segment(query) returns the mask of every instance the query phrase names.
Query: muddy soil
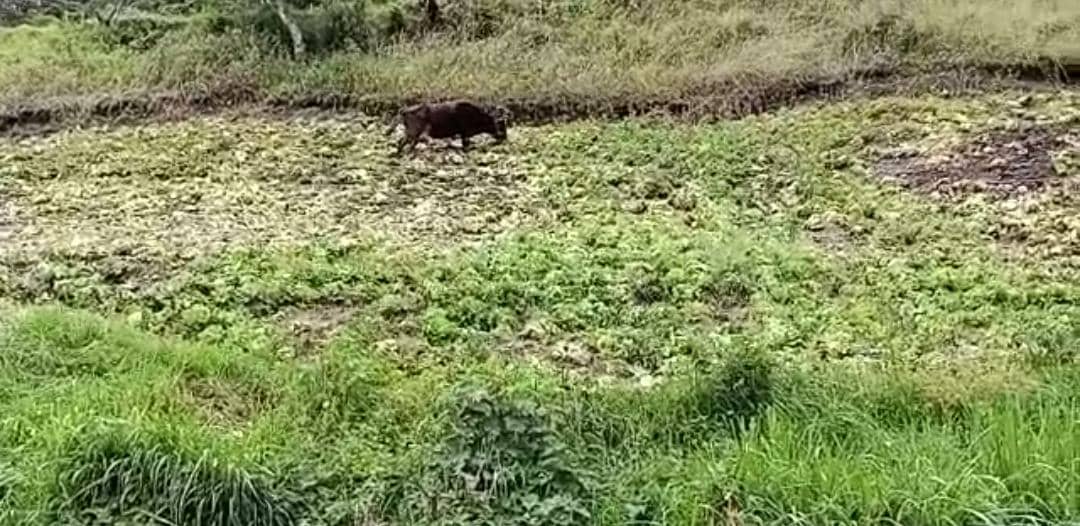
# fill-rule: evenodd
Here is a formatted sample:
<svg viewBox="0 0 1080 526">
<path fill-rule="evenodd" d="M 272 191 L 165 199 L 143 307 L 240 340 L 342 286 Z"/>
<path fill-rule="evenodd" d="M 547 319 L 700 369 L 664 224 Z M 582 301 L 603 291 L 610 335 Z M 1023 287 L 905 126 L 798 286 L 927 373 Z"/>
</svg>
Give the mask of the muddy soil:
<svg viewBox="0 0 1080 526">
<path fill-rule="evenodd" d="M 937 197 L 952 198 L 979 192 L 997 198 L 1009 198 L 1041 190 L 1056 181 L 1059 175 L 1054 164 L 1053 155 L 1074 145 L 1079 130 L 1042 127 L 1029 127 L 1025 129 L 1009 131 L 995 131 L 986 133 L 944 152 L 928 156 L 912 151 L 899 151 L 886 154 L 876 164 L 875 171 L 878 176 L 898 183 L 909 189 Z"/>
<path fill-rule="evenodd" d="M 317 305 L 303 308 L 299 307 L 293 307 L 279 313 L 275 316 L 275 320 L 285 333 L 291 336 L 296 346 L 298 354 L 305 354 L 324 346 L 334 338 L 339 332 L 352 318 L 356 312 L 355 308 L 345 305 L 327 304 L 329 305 Z"/>
</svg>

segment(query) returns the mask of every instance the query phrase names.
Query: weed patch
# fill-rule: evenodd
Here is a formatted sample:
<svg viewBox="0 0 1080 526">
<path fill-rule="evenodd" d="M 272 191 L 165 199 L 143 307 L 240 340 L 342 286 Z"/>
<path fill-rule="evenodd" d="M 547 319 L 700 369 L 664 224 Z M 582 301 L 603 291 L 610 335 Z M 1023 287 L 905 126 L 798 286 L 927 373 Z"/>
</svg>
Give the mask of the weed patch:
<svg viewBox="0 0 1080 526">
<path fill-rule="evenodd" d="M 773 401 L 775 388 L 773 366 L 762 356 L 754 355 L 744 351 L 728 357 L 715 373 L 705 379 L 699 389 L 696 406 L 699 413 L 706 419 L 726 427 L 738 428 L 749 425 L 751 419 L 764 411 Z"/>
</svg>

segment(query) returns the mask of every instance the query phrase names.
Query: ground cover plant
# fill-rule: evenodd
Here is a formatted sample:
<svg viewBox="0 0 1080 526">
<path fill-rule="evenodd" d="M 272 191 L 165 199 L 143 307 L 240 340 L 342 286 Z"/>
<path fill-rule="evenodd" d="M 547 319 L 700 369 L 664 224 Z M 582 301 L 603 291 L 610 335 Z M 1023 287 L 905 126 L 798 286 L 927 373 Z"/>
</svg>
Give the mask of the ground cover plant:
<svg viewBox="0 0 1080 526">
<path fill-rule="evenodd" d="M 13 524 L 83 523 L 194 524 L 1048 524 L 1078 519 L 1077 499 L 1076 239 L 1072 216 L 1080 94 L 1064 91 L 975 96 L 871 99 L 800 108 L 719 124 L 663 120 L 591 121 L 515 128 L 507 144 L 483 143 L 467 154 L 435 142 L 399 159 L 377 118 L 335 113 L 277 116 L 243 112 L 165 122 L 87 128 L 5 139 L 0 145 L 2 222 L 0 356 L 0 517 Z M 1004 184 L 1001 163 L 1015 165 L 1023 181 Z"/>
</svg>

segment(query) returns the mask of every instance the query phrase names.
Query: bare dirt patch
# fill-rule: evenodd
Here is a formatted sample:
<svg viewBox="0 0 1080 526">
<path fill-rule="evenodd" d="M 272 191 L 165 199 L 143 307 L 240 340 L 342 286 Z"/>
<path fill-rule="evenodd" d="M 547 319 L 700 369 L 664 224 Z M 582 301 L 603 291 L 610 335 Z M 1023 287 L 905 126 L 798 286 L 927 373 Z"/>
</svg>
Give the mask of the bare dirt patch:
<svg viewBox="0 0 1080 526">
<path fill-rule="evenodd" d="M 846 217 L 836 212 L 827 212 L 822 214 L 814 214 L 805 221 L 803 227 L 810 239 L 818 246 L 829 252 L 841 253 L 846 251 L 862 237 L 863 232 L 859 227 L 850 225 Z"/>
<path fill-rule="evenodd" d="M 625 362 L 607 356 L 586 338 L 581 336 L 558 334 L 544 321 L 533 320 L 526 323 L 517 333 L 502 340 L 495 346 L 502 352 L 515 358 L 558 370 L 579 377 L 615 379 L 633 377 L 633 367 Z"/>
<path fill-rule="evenodd" d="M 1057 177 L 1052 154 L 1072 144 L 1069 135 L 1064 130 L 1042 127 L 1030 127 L 1022 130 L 990 132 L 942 153 L 926 157 L 910 151 L 892 152 L 878 161 L 875 172 L 884 179 L 897 182 L 910 189 L 940 197 L 950 198 L 975 193 L 981 193 L 1001 198 L 1017 196 L 1043 189 Z"/>
<path fill-rule="evenodd" d="M 630 377 L 633 373 L 632 367 L 625 363 L 604 356 L 598 349 L 579 339 L 555 339 L 551 341 L 538 341 L 526 334 L 509 340 L 502 348 L 507 354 L 516 358 L 559 370 L 580 377 L 613 379 Z"/>
<path fill-rule="evenodd" d="M 307 353 L 317 349 L 329 343 L 352 318 L 356 311 L 353 307 L 346 305 L 317 305 L 306 307 L 297 307 L 286 310 L 277 316 L 278 324 L 293 338 L 302 353 Z"/>
<path fill-rule="evenodd" d="M 821 223 L 812 225 L 808 227 L 810 238 L 814 243 L 831 252 L 842 252 L 850 246 L 854 237 L 850 232 L 840 225 L 832 223 Z"/>
</svg>

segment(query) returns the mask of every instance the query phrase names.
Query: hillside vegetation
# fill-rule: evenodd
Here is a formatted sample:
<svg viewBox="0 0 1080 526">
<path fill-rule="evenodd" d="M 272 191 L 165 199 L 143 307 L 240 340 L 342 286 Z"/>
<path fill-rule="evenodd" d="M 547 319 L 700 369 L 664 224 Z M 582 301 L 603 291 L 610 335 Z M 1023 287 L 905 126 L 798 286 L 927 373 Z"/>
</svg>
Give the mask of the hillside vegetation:
<svg viewBox="0 0 1080 526">
<path fill-rule="evenodd" d="M 1059 63 L 1076 65 L 1080 58 L 1080 5 L 1070 0 L 893 1 L 830 0 L 820 1 L 730 0 L 661 1 L 571 0 L 558 1 L 476 0 L 443 1 L 442 22 L 432 28 L 426 22 L 419 2 L 371 1 L 303 2 L 289 10 L 306 37 L 307 56 L 291 59 L 288 34 L 270 7 L 257 2 L 197 2 L 174 6 L 134 2 L 107 26 L 97 21 L 106 2 L 84 23 L 68 15 L 65 23 L 40 15 L 19 26 L 0 29 L 0 104 L 10 107 L 59 97 L 148 92 L 211 93 L 225 100 L 238 97 L 299 98 L 330 94 L 396 100 L 431 97 L 468 96 L 496 100 L 518 99 L 553 104 L 604 105 L 714 97 L 751 97 L 777 82 L 804 79 L 841 79 L 868 73 L 964 72 L 969 69 Z"/>
</svg>

